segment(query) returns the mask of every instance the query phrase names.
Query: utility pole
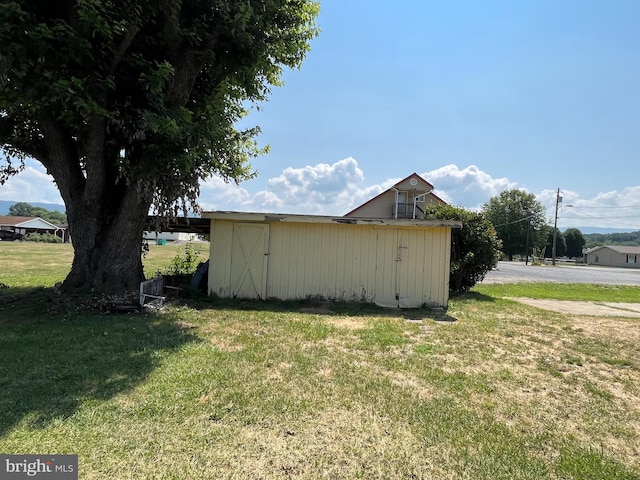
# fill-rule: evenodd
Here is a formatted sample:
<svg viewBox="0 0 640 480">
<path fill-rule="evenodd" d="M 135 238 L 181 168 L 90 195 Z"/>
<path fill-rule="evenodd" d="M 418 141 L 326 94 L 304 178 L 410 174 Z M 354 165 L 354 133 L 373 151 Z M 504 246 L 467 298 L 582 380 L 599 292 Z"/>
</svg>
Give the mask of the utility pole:
<svg viewBox="0 0 640 480">
<path fill-rule="evenodd" d="M 558 187 L 557 191 L 555 208 L 554 231 L 553 231 L 552 254 L 552 265 L 556 266 L 556 247 L 557 227 L 558 211 L 559 205 L 562 201 L 562 197 L 560 195 L 560 190 Z"/>
<path fill-rule="evenodd" d="M 526 238 L 525 257 L 525 265 L 528 265 L 528 261 L 529 241 L 530 229 L 531 217 L 529 216 L 527 220 L 527 234 Z"/>
</svg>

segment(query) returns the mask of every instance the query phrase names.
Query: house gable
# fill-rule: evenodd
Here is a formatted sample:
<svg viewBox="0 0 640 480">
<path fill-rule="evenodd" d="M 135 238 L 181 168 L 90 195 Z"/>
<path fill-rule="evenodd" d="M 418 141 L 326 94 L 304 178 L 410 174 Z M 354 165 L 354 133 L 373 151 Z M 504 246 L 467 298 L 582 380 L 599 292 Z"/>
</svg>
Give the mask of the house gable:
<svg viewBox="0 0 640 480">
<path fill-rule="evenodd" d="M 447 204 L 431 191 L 435 188 L 416 173 L 412 174 L 398 182 L 388 189 L 359 206 L 344 215 L 346 217 L 371 218 L 420 218 L 421 207 L 431 204 Z M 396 203 L 401 205 L 400 211 L 395 207 Z M 414 206 L 418 206 L 417 210 Z"/>
</svg>

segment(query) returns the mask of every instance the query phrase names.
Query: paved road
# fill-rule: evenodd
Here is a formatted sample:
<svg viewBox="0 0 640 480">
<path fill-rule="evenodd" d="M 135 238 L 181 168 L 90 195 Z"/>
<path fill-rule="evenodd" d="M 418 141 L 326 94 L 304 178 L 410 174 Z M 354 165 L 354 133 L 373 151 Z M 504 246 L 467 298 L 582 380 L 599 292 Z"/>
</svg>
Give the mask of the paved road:
<svg viewBox="0 0 640 480">
<path fill-rule="evenodd" d="M 581 265 L 526 265 L 522 262 L 499 262 L 497 268 L 489 272 L 481 283 L 485 284 L 498 283 L 533 282 L 582 283 L 640 286 L 640 268 L 619 268 Z"/>
</svg>

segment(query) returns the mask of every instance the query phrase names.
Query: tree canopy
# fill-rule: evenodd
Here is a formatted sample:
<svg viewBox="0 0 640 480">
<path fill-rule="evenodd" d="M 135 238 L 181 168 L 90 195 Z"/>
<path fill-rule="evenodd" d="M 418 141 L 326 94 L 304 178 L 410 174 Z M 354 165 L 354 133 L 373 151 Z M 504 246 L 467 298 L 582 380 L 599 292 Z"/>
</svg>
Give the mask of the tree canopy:
<svg viewBox="0 0 640 480">
<path fill-rule="evenodd" d="M 585 247 L 586 241 L 582 234 L 580 230 L 576 228 L 568 228 L 563 234 L 566 246 L 566 255 L 571 258 L 581 257 L 583 248 Z"/>
<path fill-rule="evenodd" d="M 511 261 L 514 255 L 530 253 L 525 251 L 528 243 L 530 248 L 534 246 L 543 246 L 546 239 L 540 233 L 545 225 L 545 207 L 535 199 L 534 195 L 518 189 L 510 189 L 502 192 L 497 196 L 493 197 L 483 205 L 482 210 L 488 220 L 492 222 L 502 243 L 504 252 Z"/>
<path fill-rule="evenodd" d="M 14 2 L 9 0 L 0 2 L 0 148 L 6 157 L 0 159 L 0 183 L 21 170 L 28 156 L 41 162 L 53 177 L 65 203 L 75 251 L 73 267 L 62 288 L 130 290 L 143 278 L 139 244 L 150 208 L 155 215 L 172 216 L 196 205 L 201 180 L 213 174 L 237 182 L 254 176 L 249 160 L 264 151 L 256 143 L 259 128 L 237 129 L 237 123 L 253 105 L 267 99 L 272 87 L 281 85 L 283 68 L 299 68 L 318 30 L 315 22 L 320 6 L 313 0 L 79 0 Z"/>
<path fill-rule="evenodd" d="M 9 207 L 9 216 L 23 216 L 38 217 L 56 225 L 66 224 L 66 215 L 61 212 L 53 210 L 49 210 L 42 207 L 37 207 L 25 202 L 18 202 Z"/>
<path fill-rule="evenodd" d="M 555 257 L 562 257 L 567 255 L 567 247 L 564 236 L 560 230 L 556 228 L 555 231 L 556 246 Z M 548 231 L 544 248 L 544 258 L 553 258 L 553 247 L 554 231 L 554 227 L 550 227 L 546 230 Z"/>
<path fill-rule="evenodd" d="M 452 242 L 450 266 L 449 290 L 453 294 L 465 292 L 472 288 L 476 283 L 484 279 L 485 275 L 496 265 L 500 255 L 501 243 L 492 224 L 481 214 L 469 211 L 462 208 L 446 205 L 428 205 L 425 209 L 425 218 L 434 219 L 459 220 L 463 222 L 462 229 L 452 229 Z"/>
</svg>

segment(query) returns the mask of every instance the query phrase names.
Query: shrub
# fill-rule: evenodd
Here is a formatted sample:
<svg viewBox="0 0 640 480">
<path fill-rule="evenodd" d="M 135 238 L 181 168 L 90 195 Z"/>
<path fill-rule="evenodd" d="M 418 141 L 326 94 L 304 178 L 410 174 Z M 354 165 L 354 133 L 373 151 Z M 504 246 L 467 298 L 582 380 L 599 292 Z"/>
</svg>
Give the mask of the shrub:
<svg viewBox="0 0 640 480">
<path fill-rule="evenodd" d="M 24 236 L 22 240 L 35 242 L 54 243 L 62 243 L 61 238 L 53 234 L 47 233 L 43 234 L 37 233 L 31 233 Z"/>
<path fill-rule="evenodd" d="M 177 255 L 173 257 L 169 266 L 165 270 L 161 272 L 164 275 L 192 275 L 196 270 L 200 262 L 198 253 L 191 243 L 189 241 L 185 246 L 184 251 L 179 251 Z"/>
<path fill-rule="evenodd" d="M 501 254 L 500 250 L 502 245 L 492 224 L 482 214 L 469 211 L 462 208 L 445 205 L 432 205 L 425 208 L 425 219 L 459 220 L 463 222 L 462 229 L 452 229 L 452 239 L 449 287 L 451 294 L 463 293 L 471 289 L 475 284 L 483 279 L 487 272 L 496 266 Z"/>
</svg>

